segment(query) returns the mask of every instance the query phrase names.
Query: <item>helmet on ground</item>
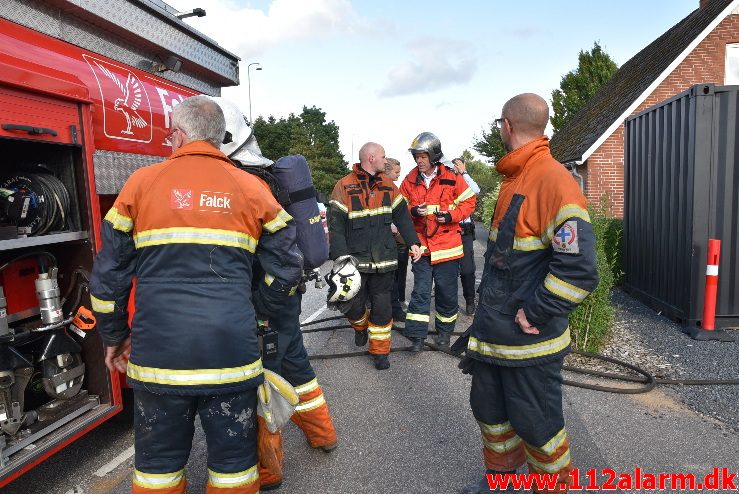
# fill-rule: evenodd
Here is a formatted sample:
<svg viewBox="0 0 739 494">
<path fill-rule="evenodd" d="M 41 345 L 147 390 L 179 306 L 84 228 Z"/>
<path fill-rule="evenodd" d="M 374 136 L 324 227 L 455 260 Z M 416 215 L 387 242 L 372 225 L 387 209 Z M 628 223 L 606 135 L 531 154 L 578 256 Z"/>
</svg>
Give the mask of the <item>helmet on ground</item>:
<svg viewBox="0 0 739 494">
<path fill-rule="evenodd" d="M 441 143 L 438 137 L 434 134 L 430 132 L 422 132 L 412 141 L 411 146 L 408 150 L 415 158 L 415 154 L 423 152 L 428 153 L 431 163 L 434 164 L 441 162 L 446 161 L 441 148 Z"/>
<path fill-rule="evenodd" d="M 334 262 L 332 270 L 325 277 L 329 290 L 327 302 L 330 304 L 335 304 L 351 300 L 359 291 L 361 287 L 361 275 L 357 268 L 358 262 L 353 256 L 347 255 L 338 257 Z"/>
<path fill-rule="evenodd" d="M 272 165 L 273 161 L 263 157 L 252 128 L 247 119 L 236 105 L 230 101 L 220 97 L 211 97 L 221 108 L 224 114 L 226 125 L 226 133 L 220 150 L 231 159 L 240 161 L 243 165 L 266 167 Z"/>
</svg>

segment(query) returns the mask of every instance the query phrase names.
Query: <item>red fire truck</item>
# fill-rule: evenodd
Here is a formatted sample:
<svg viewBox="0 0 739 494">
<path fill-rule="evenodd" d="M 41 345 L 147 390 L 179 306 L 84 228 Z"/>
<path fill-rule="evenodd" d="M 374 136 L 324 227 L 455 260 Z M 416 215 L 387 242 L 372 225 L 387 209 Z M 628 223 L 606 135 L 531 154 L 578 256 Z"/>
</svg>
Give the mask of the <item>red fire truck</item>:
<svg viewBox="0 0 739 494">
<path fill-rule="evenodd" d="M 172 152 L 168 137 L 172 108 L 186 97 L 200 93 L 219 95 L 221 87 L 238 85 L 238 58 L 180 20 L 184 16 L 160 0 L 117 0 L 106 2 L 82 2 L 71 0 L 5 0 L 0 3 L 0 488 L 122 410 L 121 388 L 126 378 L 108 373 L 104 365 L 104 352 L 90 309 L 88 278 L 96 250 L 100 247 L 99 224 L 121 187 L 133 170 L 160 160 Z"/>
</svg>

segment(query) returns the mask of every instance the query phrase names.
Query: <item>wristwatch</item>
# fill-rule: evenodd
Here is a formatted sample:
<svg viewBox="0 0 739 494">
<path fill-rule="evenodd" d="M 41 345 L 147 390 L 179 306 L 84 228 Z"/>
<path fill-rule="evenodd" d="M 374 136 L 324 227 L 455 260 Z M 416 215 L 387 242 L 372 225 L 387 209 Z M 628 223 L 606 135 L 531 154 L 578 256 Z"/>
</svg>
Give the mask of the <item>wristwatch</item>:
<svg viewBox="0 0 739 494">
<path fill-rule="evenodd" d="M 462 173 L 461 171 L 461 175 L 465 175 L 469 173 L 467 171 L 463 171 Z"/>
</svg>

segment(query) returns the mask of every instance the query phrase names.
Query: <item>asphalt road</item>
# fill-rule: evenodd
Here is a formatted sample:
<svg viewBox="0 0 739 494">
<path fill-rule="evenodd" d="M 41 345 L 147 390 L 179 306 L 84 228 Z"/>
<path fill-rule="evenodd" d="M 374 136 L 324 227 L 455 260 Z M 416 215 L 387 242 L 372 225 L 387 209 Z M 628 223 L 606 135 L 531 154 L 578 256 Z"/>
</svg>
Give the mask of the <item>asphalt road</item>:
<svg viewBox="0 0 739 494">
<path fill-rule="evenodd" d="M 389 371 L 376 371 L 368 357 L 313 361 L 336 425 L 341 445 L 330 455 L 311 449 L 298 429 L 290 423 L 285 432 L 286 465 L 284 486 L 276 492 L 397 494 L 420 493 L 452 493 L 465 484 L 478 479 L 482 471 L 481 442 L 478 428 L 472 416 L 468 401 L 470 378 L 458 372 L 454 358 L 430 351 L 415 355 L 405 352 L 393 353 Z M 564 407 L 575 465 L 582 470 L 611 468 L 616 472 L 632 472 L 637 468 L 654 473 L 692 473 L 701 477 L 717 467 L 739 472 L 739 434 L 724 423 L 700 414 L 682 403 L 669 388 L 660 388 L 646 395 L 616 395 L 569 387 L 564 390 Z M 1 491 L 5 494 L 93 494 L 130 492 L 130 474 L 132 466 L 132 432 L 130 416 L 124 414 L 87 435 Z M 311 354 L 355 351 L 351 329 L 305 334 L 306 347 Z M 187 470 L 190 493 L 203 493 L 207 474 L 205 437 L 198 426 Z M 304 298 L 302 320 L 337 315 L 324 309 L 325 291 L 310 289 Z M 407 346 L 406 339 L 394 332 L 392 346 Z M 471 318 L 460 314 L 457 329 L 465 329 Z M 485 245 L 480 241 L 475 250 L 481 255 Z M 601 474 L 596 476 L 601 483 L 607 478 Z"/>
</svg>

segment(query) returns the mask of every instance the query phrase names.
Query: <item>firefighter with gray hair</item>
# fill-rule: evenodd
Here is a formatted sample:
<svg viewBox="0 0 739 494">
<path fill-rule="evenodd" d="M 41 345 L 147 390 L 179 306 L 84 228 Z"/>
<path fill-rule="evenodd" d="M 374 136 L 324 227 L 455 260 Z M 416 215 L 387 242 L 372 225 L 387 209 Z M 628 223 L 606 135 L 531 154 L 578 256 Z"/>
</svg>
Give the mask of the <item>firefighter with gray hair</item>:
<svg viewBox="0 0 739 494">
<path fill-rule="evenodd" d="M 134 392 L 135 455 L 132 494 L 184 494 L 187 488 L 184 468 L 192 445 L 195 415 L 199 415 L 208 445 L 208 472 L 206 493 L 255 494 L 260 490 L 257 462 L 257 388 L 264 380 L 257 335 L 256 311 L 277 311 L 291 288 L 299 283 L 303 259 L 296 247 L 296 228 L 293 220 L 257 179 L 237 168 L 219 149 L 225 133 L 225 120 L 221 108 L 207 96 L 195 96 L 184 100 L 173 109 L 171 134 L 172 155 L 166 161 L 136 170 L 126 182 L 102 224 L 102 247 L 95 261 L 91 279 L 91 299 L 100 334 L 106 346 L 105 363 L 111 371 L 125 372 Z M 256 257 L 274 277 L 273 283 L 252 293 L 252 265 Z M 129 330 L 127 309 L 134 276 L 136 281 L 133 321 Z"/>
</svg>

